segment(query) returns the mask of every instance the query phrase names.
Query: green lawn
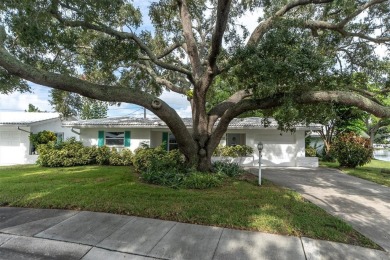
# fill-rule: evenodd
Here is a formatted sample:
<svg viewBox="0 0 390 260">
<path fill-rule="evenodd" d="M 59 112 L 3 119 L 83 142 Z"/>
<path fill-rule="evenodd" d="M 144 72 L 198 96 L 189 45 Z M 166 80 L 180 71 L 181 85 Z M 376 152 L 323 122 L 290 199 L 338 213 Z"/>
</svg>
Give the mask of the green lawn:
<svg viewBox="0 0 390 260">
<path fill-rule="evenodd" d="M 373 160 L 368 164 L 354 169 L 344 168 L 340 168 L 338 163 L 320 162 L 320 165 L 323 166 L 340 169 L 344 173 L 364 179 L 383 185 L 390 187 L 390 162 L 383 161 L 377 160 Z M 385 168 L 385 172 L 381 171 Z"/>
<path fill-rule="evenodd" d="M 37 166 L 17 166 L 13 167 L 0 167 L 0 205 L 8 206 L 86 210 L 132 215 L 184 222 L 249 230 L 255 230 L 286 235 L 302 236 L 347 243 L 368 247 L 379 248 L 378 246 L 354 230 L 347 224 L 328 214 L 323 210 L 305 200 L 295 192 L 278 187 L 267 181 L 260 187 L 256 185 L 256 177 L 249 174 L 240 180 L 229 178 L 223 187 L 206 190 L 179 190 L 142 183 L 138 175 L 129 167 L 112 167 L 94 166 L 63 168 L 41 168 Z"/>
</svg>

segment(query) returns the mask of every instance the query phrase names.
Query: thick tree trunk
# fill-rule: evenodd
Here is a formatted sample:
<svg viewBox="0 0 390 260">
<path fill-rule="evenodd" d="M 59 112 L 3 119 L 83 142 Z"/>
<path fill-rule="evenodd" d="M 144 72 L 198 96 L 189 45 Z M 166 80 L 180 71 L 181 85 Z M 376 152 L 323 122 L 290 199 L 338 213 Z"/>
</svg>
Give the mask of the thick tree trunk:
<svg viewBox="0 0 390 260">
<path fill-rule="evenodd" d="M 203 172 L 210 172 L 212 169 L 211 156 L 200 156 L 199 158 L 197 170 Z"/>
<path fill-rule="evenodd" d="M 374 131 L 370 131 L 370 146 L 373 147 L 375 136 L 375 132 Z"/>
<path fill-rule="evenodd" d="M 212 165 L 211 161 L 212 151 L 209 153 L 207 152 L 209 147 L 200 146 L 199 142 L 197 143 L 198 149 L 190 150 L 183 150 L 179 148 L 186 158 L 187 164 L 191 167 L 195 167 L 198 171 L 205 172 L 210 172 L 212 169 Z"/>
</svg>

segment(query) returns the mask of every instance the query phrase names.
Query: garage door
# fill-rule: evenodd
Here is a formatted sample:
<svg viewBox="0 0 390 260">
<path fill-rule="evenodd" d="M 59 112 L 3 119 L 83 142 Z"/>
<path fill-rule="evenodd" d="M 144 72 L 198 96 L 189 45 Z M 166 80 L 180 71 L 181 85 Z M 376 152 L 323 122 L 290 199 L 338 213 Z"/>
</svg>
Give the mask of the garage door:
<svg viewBox="0 0 390 260">
<path fill-rule="evenodd" d="M 0 165 L 6 165 L 22 163 L 24 158 L 24 147 L 21 147 L 20 142 L 20 135 L 19 131 L 0 131 Z"/>
<path fill-rule="evenodd" d="M 295 134 L 286 133 L 282 135 L 276 134 L 258 135 L 256 140 L 261 140 L 264 145 L 263 151 L 262 164 L 266 166 L 295 166 L 296 164 L 295 160 L 296 156 L 296 141 Z"/>
</svg>

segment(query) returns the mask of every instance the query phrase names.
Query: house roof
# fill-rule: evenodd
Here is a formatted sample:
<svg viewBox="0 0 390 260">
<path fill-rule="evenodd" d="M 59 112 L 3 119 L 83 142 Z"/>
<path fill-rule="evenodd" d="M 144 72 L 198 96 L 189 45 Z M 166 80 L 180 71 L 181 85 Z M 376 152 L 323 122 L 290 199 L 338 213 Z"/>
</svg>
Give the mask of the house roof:
<svg viewBox="0 0 390 260">
<path fill-rule="evenodd" d="M 60 118 L 60 117 L 59 113 L 37 112 L 0 112 L 0 125 L 23 125 L 27 126 L 36 123 L 49 120 Z"/>
<path fill-rule="evenodd" d="M 160 119 L 151 119 L 124 117 L 112 117 L 110 118 L 96 119 L 73 121 L 63 122 L 63 126 L 67 127 L 82 128 L 88 128 L 107 127 L 114 128 L 112 127 L 121 128 L 127 127 L 136 128 L 168 128 L 165 122 Z M 274 128 L 274 129 L 278 127 L 277 121 L 272 118 L 266 128 L 264 125 L 264 119 L 257 117 L 249 117 L 247 118 L 237 118 L 233 119 L 229 125 L 229 129 L 245 129 Z M 300 124 L 296 125 L 296 129 L 311 129 L 313 130 L 318 129 L 322 126 L 318 124 L 312 124 L 308 125 L 304 124 Z M 183 122 L 188 128 L 192 127 L 192 118 L 182 118 Z"/>
</svg>

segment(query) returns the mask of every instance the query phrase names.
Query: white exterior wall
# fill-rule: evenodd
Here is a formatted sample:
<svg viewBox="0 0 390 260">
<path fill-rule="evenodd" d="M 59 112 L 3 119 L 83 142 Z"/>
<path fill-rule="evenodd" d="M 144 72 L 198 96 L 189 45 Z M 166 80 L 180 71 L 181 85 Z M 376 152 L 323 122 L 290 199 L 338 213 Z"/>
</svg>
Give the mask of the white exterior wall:
<svg viewBox="0 0 390 260">
<path fill-rule="evenodd" d="M 23 131 L 19 130 L 17 126 L 0 126 L 0 165 L 30 164 L 34 164 L 39 156 L 37 155 L 30 155 L 30 151 L 31 147 L 29 138 L 30 132 L 37 133 L 41 131 L 46 130 L 54 132 L 60 132 L 64 133 L 64 138 L 74 137 L 78 140 L 79 139 L 78 135 L 72 133 L 70 129 L 62 127 L 61 119 L 56 119 L 54 120 L 50 120 L 39 122 L 33 124 L 29 127 L 20 127 Z"/>
<path fill-rule="evenodd" d="M 97 146 L 98 144 L 98 132 L 100 131 L 111 132 L 119 132 L 130 131 L 131 133 L 130 146 L 130 150 L 134 151 L 136 148 L 140 147 L 141 143 L 146 143 L 150 145 L 151 135 L 151 130 L 149 129 L 142 129 L 134 128 L 130 129 L 122 128 L 87 128 L 83 129 L 80 129 L 80 139 L 86 147 L 87 146 Z"/>
<path fill-rule="evenodd" d="M 298 130 L 294 133 L 286 132 L 280 132 L 279 130 L 271 129 L 236 129 L 227 131 L 227 133 L 236 133 L 245 134 L 246 138 L 246 145 L 252 146 L 254 150 L 253 157 L 248 157 L 240 160 L 245 160 L 245 165 L 258 165 L 259 154 L 257 148 L 257 143 L 262 140 L 264 147 L 262 154 L 262 165 L 275 167 L 280 166 L 305 166 L 312 163 L 306 162 L 305 157 L 305 130 Z M 98 146 L 98 131 L 110 131 L 114 132 L 129 131 L 131 132 L 131 144 L 130 149 L 133 151 L 140 146 L 141 143 L 148 143 L 151 147 L 155 147 L 161 144 L 162 140 L 162 132 L 169 132 L 169 129 L 164 129 L 134 128 L 130 129 L 122 128 L 85 128 L 80 130 L 81 134 L 80 139 L 85 146 Z M 222 145 L 226 145 L 226 134 L 219 143 Z"/>
<path fill-rule="evenodd" d="M 228 130 L 227 133 L 237 133 L 246 134 L 246 145 L 251 146 L 254 151 L 254 161 L 253 165 L 258 165 L 259 155 L 257 148 L 257 144 L 260 140 L 264 146 L 262 153 L 262 165 L 267 166 L 297 166 L 297 157 L 305 157 L 305 143 L 304 139 L 305 135 L 305 130 L 298 130 L 294 133 L 286 132 L 280 132 L 279 130 L 271 129 L 245 129 L 241 130 Z M 226 145 L 226 137 L 224 137 L 219 144 Z"/>
<path fill-rule="evenodd" d="M 151 133 L 151 138 L 150 147 L 154 147 L 153 148 L 161 145 L 162 143 L 162 133 L 165 132 L 169 132 L 168 128 L 163 130 L 152 130 Z"/>
<path fill-rule="evenodd" d="M 29 139 L 29 133 L 23 132 L 18 130 L 16 126 L 8 127 L 0 127 L 0 165 L 4 166 L 5 165 L 11 165 L 28 163 L 30 158 L 29 157 L 29 146 L 30 148 Z M 29 127 L 23 127 L 24 130 L 29 131 Z"/>
<path fill-rule="evenodd" d="M 35 134 L 37 133 L 45 130 L 50 131 L 57 133 L 64 133 L 64 140 L 65 140 L 72 137 L 76 138 L 76 140 L 80 140 L 79 135 L 71 131 L 71 128 L 63 127 L 60 119 L 55 119 L 57 120 L 50 120 L 49 122 L 45 122 L 35 123 L 35 124 L 31 126 L 31 132 Z"/>
</svg>

